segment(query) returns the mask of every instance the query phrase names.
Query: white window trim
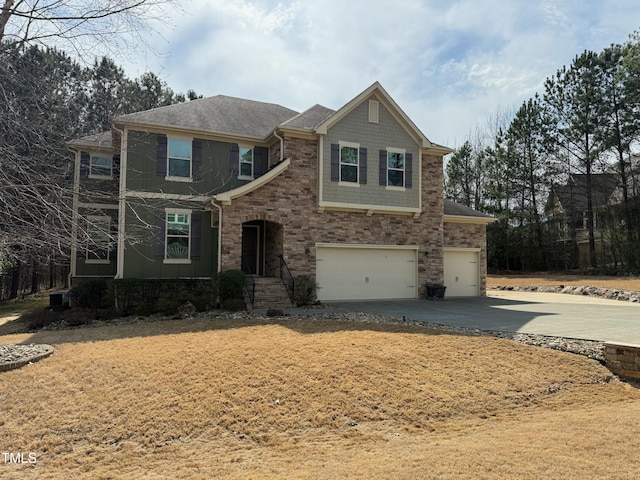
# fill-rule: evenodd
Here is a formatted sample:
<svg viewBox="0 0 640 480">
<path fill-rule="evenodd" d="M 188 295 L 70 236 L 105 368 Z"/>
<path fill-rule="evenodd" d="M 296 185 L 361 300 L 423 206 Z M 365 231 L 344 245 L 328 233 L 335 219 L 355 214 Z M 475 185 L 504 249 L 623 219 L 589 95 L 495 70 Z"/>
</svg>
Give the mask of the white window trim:
<svg viewBox="0 0 640 480">
<path fill-rule="evenodd" d="M 238 145 L 239 150 L 238 167 L 238 180 L 247 180 L 251 181 L 255 179 L 255 154 L 254 147 L 247 145 Z M 240 153 L 243 149 L 247 149 L 251 151 L 252 158 L 251 159 L 251 176 L 245 175 L 241 175 L 240 173 L 242 170 L 242 154 Z M 248 163 L 247 161 L 243 163 Z"/>
<path fill-rule="evenodd" d="M 192 217 L 192 210 L 188 209 L 165 208 L 165 221 L 164 244 L 164 257 L 163 264 L 191 264 L 192 262 L 190 257 L 191 253 Z M 168 258 L 167 259 L 168 236 L 168 214 L 184 214 L 189 215 L 188 253 L 188 257 L 184 259 Z"/>
<path fill-rule="evenodd" d="M 351 142 L 339 141 L 339 185 L 341 186 L 360 187 L 360 144 Z M 354 182 L 343 181 L 342 178 L 342 148 L 345 147 L 356 148 L 356 156 L 357 164 L 349 164 L 345 163 L 344 165 L 356 168 L 356 181 Z"/>
<path fill-rule="evenodd" d="M 113 157 L 108 154 L 100 154 L 95 152 L 91 153 L 90 151 L 89 170 L 88 178 L 92 179 L 103 180 L 113 180 Z M 93 159 L 95 157 L 106 158 L 110 159 L 110 165 L 109 169 L 110 173 L 109 175 L 101 175 L 92 173 Z"/>
<path fill-rule="evenodd" d="M 166 181 L 193 183 L 193 137 L 171 136 L 167 136 L 167 151 L 166 168 L 167 174 L 165 177 Z M 188 158 L 189 162 L 189 176 L 187 177 L 175 176 L 169 175 L 170 168 L 169 167 L 169 150 L 170 152 L 169 144 L 171 140 L 187 141 L 191 144 L 190 157 Z M 175 158 L 184 160 L 188 159 L 185 157 L 172 157 Z"/>
<path fill-rule="evenodd" d="M 107 244 L 106 248 L 107 256 L 108 258 L 112 249 L 112 243 L 110 237 L 111 222 L 112 220 L 110 216 L 104 215 L 91 215 L 86 217 L 89 224 L 103 222 L 107 223 Z M 106 265 L 111 263 L 111 260 L 109 258 L 105 259 L 89 259 L 89 245 L 86 246 L 85 253 L 85 264 L 92 264 L 96 265 L 99 264 Z M 88 234 L 88 227 L 87 232 Z"/>
<path fill-rule="evenodd" d="M 387 155 L 387 177 L 386 179 L 387 183 L 386 190 L 393 191 L 406 191 L 406 149 L 402 149 L 393 147 L 386 147 Z M 399 153 L 403 154 L 403 169 L 390 168 L 388 164 L 388 152 L 395 153 Z M 389 172 L 390 170 L 403 172 L 403 186 L 395 186 L 389 185 Z"/>
</svg>

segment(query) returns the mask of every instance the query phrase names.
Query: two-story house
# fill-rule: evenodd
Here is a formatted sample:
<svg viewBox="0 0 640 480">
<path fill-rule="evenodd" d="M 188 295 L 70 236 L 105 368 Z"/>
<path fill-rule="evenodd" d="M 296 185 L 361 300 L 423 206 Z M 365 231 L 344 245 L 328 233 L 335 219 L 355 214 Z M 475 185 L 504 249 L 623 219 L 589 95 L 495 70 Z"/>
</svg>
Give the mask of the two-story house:
<svg viewBox="0 0 640 480">
<path fill-rule="evenodd" d="M 590 261 L 588 214 L 587 177 L 583 174 L 571 174 L 565 184 L 552 184 L 545 208 L 545 214 L 547 218 L 547 225 L 559 244 L 568 245 L 569 249 L 576 249 L 578 266 L 582 268 L 589 267 Z M 600 262 L 605 264 L 611 262 L 610 253 L 606 247 L 605 237 L 608 235 L 605 226 L 607 218 L 613 205 L 620 203 L 619 194 L 619 176 L 612 173 L 591 174 L 591 202 L 593 214 L 593 224 L 594 238 L 597 256 Z"/>
<path fill-rule="evenodd" d="M 431 142 L 407 116 L 377 81 L 337 111 L 316 104 L 302 113 L 278 105 L 224 96 L 217 96 L 117 117 L 111 133 L 70 141 L 70 148 L 76 152 L 76 233 L 87 244 L 72 255 L 72 282 L 91 275 L 124 278 L 208 279 L 218 271 L 238 268 L 255 277 L 278 278 L 287 270 L 292 276 L 307 275 L 316 280 L 320 300 L 404 298 L 424 297 L 426 284 L 445 284 L 448 296 L 473 296 L 485 293 L 486 261 L 486 224 L 493 219 L 443 199 L 443 157 L 452 150 Z"/>
</svg>

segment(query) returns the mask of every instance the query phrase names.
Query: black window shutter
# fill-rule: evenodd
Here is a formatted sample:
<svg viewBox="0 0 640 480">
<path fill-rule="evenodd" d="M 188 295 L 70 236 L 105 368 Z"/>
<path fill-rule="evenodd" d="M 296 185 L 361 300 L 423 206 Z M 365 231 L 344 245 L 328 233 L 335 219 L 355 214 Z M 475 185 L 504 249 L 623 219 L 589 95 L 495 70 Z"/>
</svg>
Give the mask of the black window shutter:
<svg viewBox="0 0 640 480">
<path fill-rule="evenodd" d="M 340 179 L 339 148 L 339 144 L 331 144 L 331 181 L 339 181 Z"/>
<path fill-rule="evenodd" d="M 379 186 L 387 186 L 387 150 L 379 150 Z"/>
<path fill-rule="evenodd" d="M 238 144 L 230 144 L 229 155 L 229 171 L 231 177 L 239 175 L 239 148 Z"/>
<path fill-rule="evenodd" d="M 268 169 L 268 148 L 264 147 L 254 147 L 254 177 L 258 177 L 264 174 Z"/>
<path fill-rule="evenodd" d="M 201 177 L 202 166 L 203 148 L 203 142 L 200 140 L 193 140 L 192 145 L 192 175 L 194 179 L 199 180 Z"/>
<path fill-rule="evenodd" d="M 412 188 L 412 153 L 406 153 L 405 156 L 405 187 L 408 188 Z"/>
<path fill-rule="evenodd" d="M 202 219 L 202 213 L 193 213 L 191 216 L 191 228 L 190 251 L 190 258 L 193 260 L 199 260 L 201 253 L 201 241 Z"/>
<path fill-rule="evenodd" d="M 112 159 L 112 174 L 115 179 L 119 178 L 120 174 L 120 157 L 119 155 L 115 155 Z"/>
<path fill-rule="evenodd" d="M 154 259 L 165 259 L 165 230 L 166 216 L 164 211 L 158 211 L 155 215 L 155 221 L 154 242 Z"/>
<path fill-rule="evenodd" d="M 82 177 L 86 177 L 89 175 L 90 171 L 90 156 L 89 152 L 81 151 L 80 158 L 80 176 Z"/>
<path fill-rule="evenodd" d="M 359 184 L 367 184 L 367 149 L 364 147 L 360 147 L 359 152 Z"/>
<path fill-rule="evenodd" d="M 157 135 L 156 164 L 156 175 L 165 177 L 167 173 L 167 136 L 159 134 Z"/>
<path fill-rule="evenodd" d="M 110 231 L 109 233 L 111 237 L 109 243 L 110 247 L 109 254 L 109 260 L 112 261 L 117 260 L 117 224 L 115 219 L 111 219 L 110 226 Z"/>
</svg>

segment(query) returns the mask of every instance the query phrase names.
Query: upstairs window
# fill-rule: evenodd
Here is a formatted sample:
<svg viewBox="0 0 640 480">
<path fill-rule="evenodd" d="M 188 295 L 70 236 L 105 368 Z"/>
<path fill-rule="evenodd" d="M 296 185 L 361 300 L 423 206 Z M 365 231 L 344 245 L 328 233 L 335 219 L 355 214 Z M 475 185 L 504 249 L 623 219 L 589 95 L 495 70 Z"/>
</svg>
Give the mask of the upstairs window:
<svg viewBox="0 0 640 480">
<path fill-rule="evenodd" d="M 106 179 L 111 179 L 113 174 L 112 173 L 112 158 L 107 156 L 91 155 L 90 159 L 89 172 L 89 178 Z"/>
<path fill-rule="evenodd" d="M 254 179 L 254 164 L 253 149 L 248 147 L 244 147 L 240 146 L 239 149 L 239 179 Z"/>
<path fill-rule="evenodd" d="M 405 152 L 400 150 L 395 150 L 387 149 L 387 185 L 394 187 L 405 187 Z"/>
<path fill-rule="evenodd" d="M 340 186 L 358 187 L 367 183 L 367 148 L 363 147 L 356 143 L 340 141 L 341 142 L 330 145 L 330 178 L 332 182 L 338 182 Z"/>
<path fill-rule="evenodd" d="M 358 175 L 359 157 L 358 153 L 359 145 L 354 144 L 340 143 L 340 182 L 358 183 Z"/>
<path fill-rule="evenodd" d="M 167 161 L 167 176 L 172 179 L 191 179 L 191 165 L 192 143 L 190 140 L 186 140 L 173 138 L 168 138 Z"/>
</svg>

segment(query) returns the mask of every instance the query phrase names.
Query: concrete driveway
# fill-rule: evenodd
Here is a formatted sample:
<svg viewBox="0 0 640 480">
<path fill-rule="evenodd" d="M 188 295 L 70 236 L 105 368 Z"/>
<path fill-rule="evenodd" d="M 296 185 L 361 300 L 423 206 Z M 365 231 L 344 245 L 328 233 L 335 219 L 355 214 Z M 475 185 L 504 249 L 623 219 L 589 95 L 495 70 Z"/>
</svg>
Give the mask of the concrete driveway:
<svg viewBox="0 0 640 480">
<path fill-rule="evenodd" d="M 640 344 L 640 304 L 573 295 L 520 292 L 490 291 L 488 297 L 468 298 L 452 298 L 441 300 L 394 300 L 329 302 L 335 312 L 359 311 L 405 317 L 411 320 L 482 329 L 519 332 L 582 339 Z"/>
</svg>

